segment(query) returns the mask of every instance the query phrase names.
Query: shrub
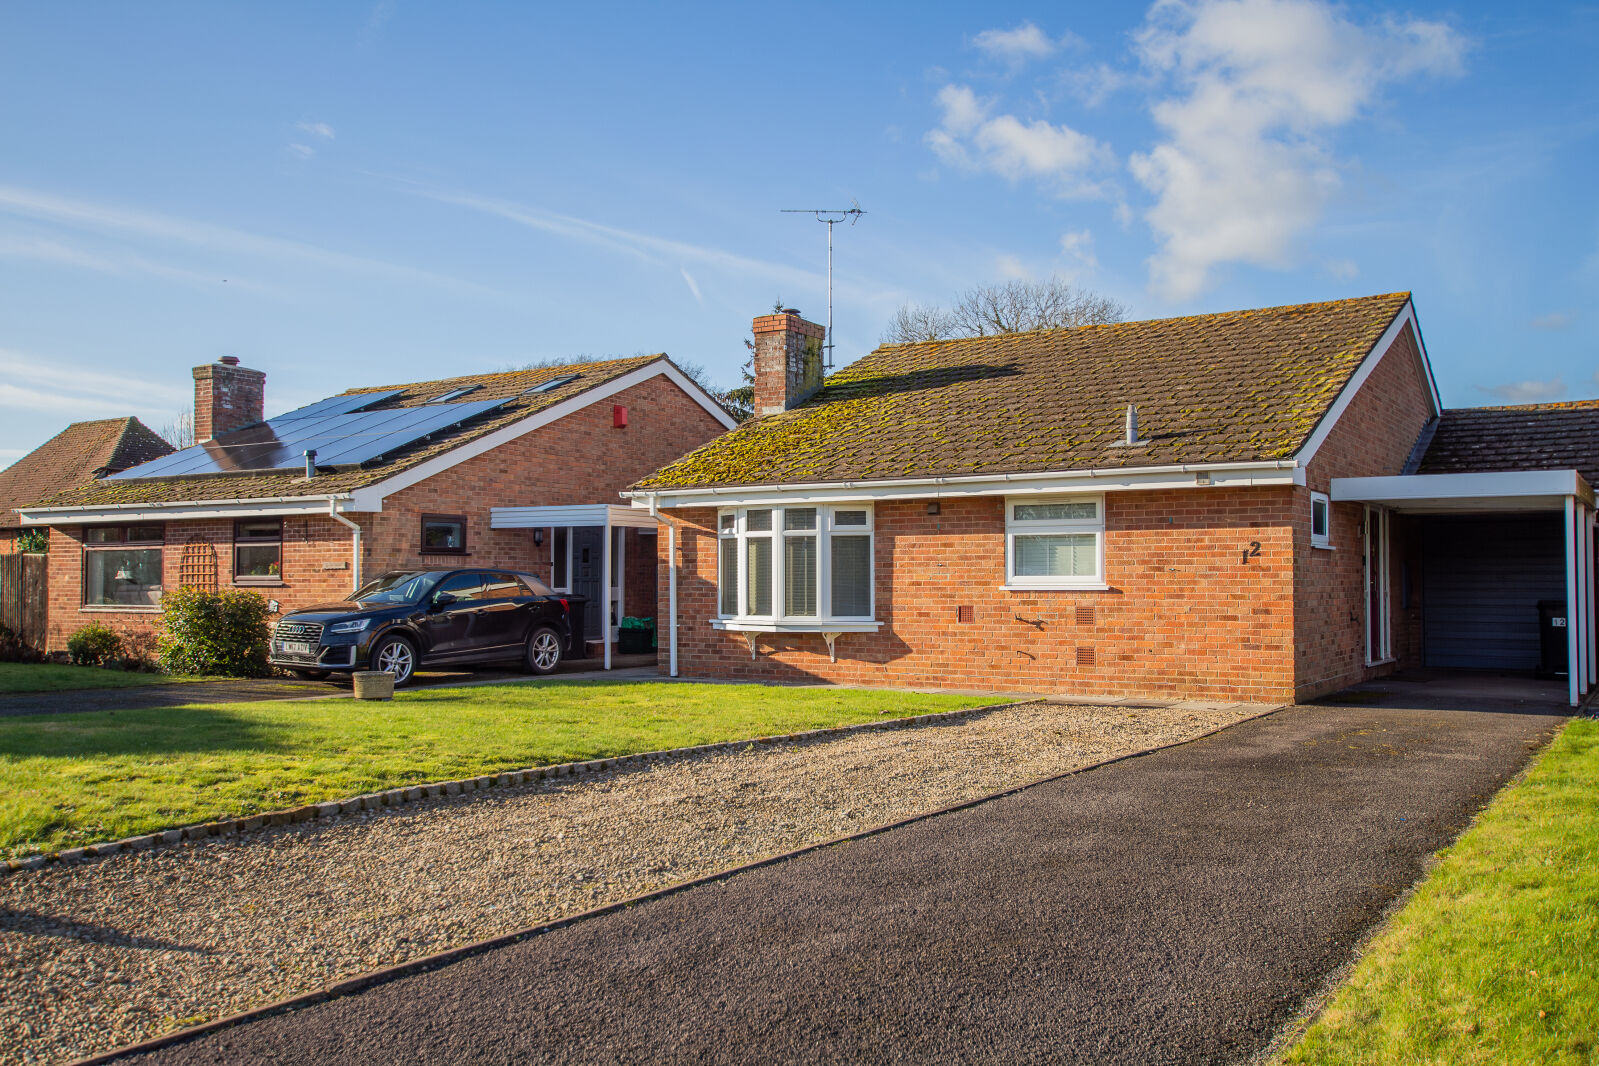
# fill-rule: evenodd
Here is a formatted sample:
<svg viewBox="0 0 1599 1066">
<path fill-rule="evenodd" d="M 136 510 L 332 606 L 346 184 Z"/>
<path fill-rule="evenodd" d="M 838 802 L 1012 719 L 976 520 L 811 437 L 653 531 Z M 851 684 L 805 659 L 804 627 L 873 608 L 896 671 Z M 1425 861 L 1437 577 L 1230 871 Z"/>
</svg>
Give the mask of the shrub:
<svg viewBox="0 0 1599 1066">
<path fill-rule="evenodd" d="M 92 623 L 81 628 L 68 639 L 67 645 L 69 661 L 74 665 L 87 666 L 120 666 L 125 650 L 122 638 L 116 631 L 101 623 Z"/>
<path fill-rule="evenodd" d="M 36 649 L 23 642 L 19 636 L 7 626 L 0 624 L 0 662 L 34 662 L 41 661 L 43 657 Z"/>
<path fill-rule="evenodd" d="M 16 549 L 19 553 L 46 553 L 48 549 L 49 537 L 46 529 L 38 527 L 31 527 L 24 530 L 17 536 Z"/>
<path fill-rule="evenodd" d="M 244 677 L 266 676 L 270 634 L 267 603 L 258 593 L 242 590 L 205 591 L 182 587 L 165 593 L 162 599 L 163 617 L 157 644 L 160 664 L 167 672 Z"/>
</svg>

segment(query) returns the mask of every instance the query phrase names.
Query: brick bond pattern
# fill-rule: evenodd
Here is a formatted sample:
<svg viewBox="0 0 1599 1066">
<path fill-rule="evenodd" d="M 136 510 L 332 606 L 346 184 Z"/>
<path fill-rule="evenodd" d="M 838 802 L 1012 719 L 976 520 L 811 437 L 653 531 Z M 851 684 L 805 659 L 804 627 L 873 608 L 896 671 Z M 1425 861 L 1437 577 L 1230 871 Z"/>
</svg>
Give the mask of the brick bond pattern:
<svg viewBox="0 0 1599 1066">
<path fill-rule="evenodd" d="M 679 532 L 679 667 L 684 675 L 766 680 L 1068 691 L 1087 695 L 1183 695 L 1269 702 L 1307 699 L 1364 677 L 1360 506 L 1335 507 L 1332 553 L 1309 547 L 1309 487 L 1227 488 L 1107 493 L 1106 500 L 1106 591 L 1005 591 L 1003 502 L 997 498 L 943 499 L 939 516 L 926 514 L 926 500 L 879 502 L 876 507 L 875 578 L 879 633 L 840 636 L 837 663 L 831 662 L 821 635 L 757 634 L 758 655 L 752 660 L 744 634 L 718 632 L 707 623 L 716 613 L 716 512 L 711 507 L 671 511 Z M 1382 359 L 1312 463 L 1310 483 L 1323 491 L 1329 477 L 1399 472 L 1431 408 L 1409 334 Z M 1401 662 L 1415 645 L 1401 618 L 1394 631 Z M 1242 550 L 1257 540 L 1261 554 L 1243 562 Z M 666 602 L 665 536 L 660 597 Z M 959 622 L 961 606 L 970 606 L 972 622 Z M 664 631 L 659 654 L 664 668 L 668 652 Z"/>
<path fill-rule="evenodd" d="M 531 530 L 490 530 L 490 507 L 619 502 L 620 489 L 723 431 L 721 424 L 665 377 L 654 377 L 388 497 L 381 513 L 348 515 L 363 526 L 363 575 L 413 566 L 501 566 L 549 575 L 550 540 L 536 549 Z M 351 589 L 351 530 L 326 516 L 292 516 L 284 518 L 283 586 L 248 586 L 289 609 L 342 598 Z M 63 651 L 69 635 L 90 621 L 104 622 L 140 643 L 151 642 L 158 613 L 82 608 L 83 530 L 79 526 L 51 529 L 49 649 Z M 184 544 L 196 537 L 212 545 L 217 554 L 219 587 L 232 587 L 232 521 L 167 522 L 163 569 L 164 586 L 177 588 Z M 468 521 L 467 556 L 420 553 L 420 521 L 423 513 L 466 514 Z M 649 570 L 630 570 L 628 588 L 640 596 L 623 606 L 629 613 L 654 614 L 652 538 L 629 531 L 628 557 L 650 560 Z M 629 407 L 628 427 L 613 427 L 612 404 Z"/>
</svg>

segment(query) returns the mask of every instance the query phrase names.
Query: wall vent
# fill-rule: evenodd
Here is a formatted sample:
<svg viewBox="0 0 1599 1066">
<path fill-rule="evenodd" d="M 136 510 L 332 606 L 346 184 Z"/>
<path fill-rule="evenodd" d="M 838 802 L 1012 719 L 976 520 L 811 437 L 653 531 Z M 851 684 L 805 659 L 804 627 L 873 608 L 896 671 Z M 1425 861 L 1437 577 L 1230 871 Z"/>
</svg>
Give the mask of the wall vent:
<svg viewBox="0 0 1599 1066">
<path fill-rule="evenodd" d="M 957 622 L 963 624 L 975 623 L 975 607 L 972 605 L 960 605 L 956 607 L 957 617 Z"/>
<path fill-rule="evenodd" d="M 1096 653 L 1095 648 L 1080 646 L 1076 648 L 1076 664 L 1080 667 L 1092 667 L 1096 665 Z"/>
<path fill-rule="evenodd" d="M 1075 607 L 1076 624 L 1086 626 L 1091 626 L 1095 624 L 1095 608 L 1093 604 L 1080 604 Z"/>
</svg>

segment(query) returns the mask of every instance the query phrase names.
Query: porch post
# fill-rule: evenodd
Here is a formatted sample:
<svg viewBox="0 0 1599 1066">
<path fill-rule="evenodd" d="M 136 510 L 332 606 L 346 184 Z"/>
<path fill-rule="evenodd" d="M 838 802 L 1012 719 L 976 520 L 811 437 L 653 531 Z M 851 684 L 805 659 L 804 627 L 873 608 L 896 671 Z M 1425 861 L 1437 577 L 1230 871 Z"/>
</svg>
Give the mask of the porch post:
<svg viewBox="0 0 1599 1066">
<path fill-rule="evenodd" d="M 1578 589 L 1579 542 L 1577 524 L 1577 499 L 1573 496 L 1566 496 L 1565 501 L 1566 619 L 1568 662 L 1568 692 L 1570 705 L 1577 706 L 1580 701 L 1579 685 L 1582 665 L 1579 659 L 1579 642 L 1577 621 Z"/>
<path fill-rule="evenodd" d="M 669 676 L 674 677 L 678 676 L 677 606 L 678 588 L 677 541 L 675 523 L 668 521 L 668 557 L 669 585 L 668 608 L 669 670 Z"/>
<path fill-rule="evenodd" d="M 611 600 L 611 583 L 612 565 L 611 552 L 612 530 L 610 513 L 607 507 L 603 530 L 602 553 L 602 601 L 601 610 L 603 655 L 603 668 L 608 671 L 612 668 L 612 653 L 610 628 Z"/>
</svg>

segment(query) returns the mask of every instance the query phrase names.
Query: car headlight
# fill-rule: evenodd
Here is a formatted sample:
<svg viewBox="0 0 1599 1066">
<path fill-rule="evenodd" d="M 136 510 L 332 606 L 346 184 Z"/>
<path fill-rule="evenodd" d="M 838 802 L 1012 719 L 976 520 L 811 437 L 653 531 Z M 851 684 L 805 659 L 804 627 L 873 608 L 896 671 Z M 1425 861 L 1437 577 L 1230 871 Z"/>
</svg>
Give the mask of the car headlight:
<svg viewBox="0 0 1599 1066">
<path fill-rule="evenodd" d="M 344 634 L 361 632 L 369 627 L 371 619 L 367 618 L 335 623 L 330 627 L 330 633 Z"/>
</svg>

